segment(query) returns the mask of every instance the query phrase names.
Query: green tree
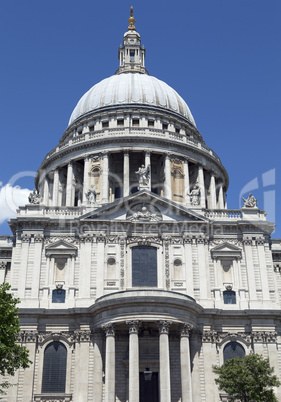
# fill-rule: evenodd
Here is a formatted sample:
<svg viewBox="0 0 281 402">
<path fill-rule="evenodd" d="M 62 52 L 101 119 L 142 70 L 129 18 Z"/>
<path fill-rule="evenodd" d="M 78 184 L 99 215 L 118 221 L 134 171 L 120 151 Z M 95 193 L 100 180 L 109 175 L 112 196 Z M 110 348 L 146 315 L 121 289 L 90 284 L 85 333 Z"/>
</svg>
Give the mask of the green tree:
<svg viewBox="0 0 281 402">
<path fill-rule="evenodd" d="M 20 368 L 28 368 L 31 362 L 28 358 L 29 354 L 27 349 L 17 344 L 17 336 L 20 331 L 19 319 L 18 314 L 18 310 L 16 306 L 20 301 L 10 293 L 10 285 L 6 283 L 0 285 L 0 375 L 9 375 L 14 376 L 16 370 Z M 0 394 L 4 393 L 3 389 L 9 387 L 9 383 L 6 381 L 1 383 L 0 384 Z"/>
<path fill-rule="evenodd" d="M 219 389 L 224 391 L 230 396 L 229 400 L 232 401 L 238 400 L 242 402 L 269 402 L 278 401 L 271 387 L 277 387 L 281 384 L 276 375 L 273 375 L 274 369 L 270 367 L 268 359 L 263 359 L 263 356 L 252 354 L 239 358 L 233 358 L 226 360 L 222 366 L 213 366 L 214 373 L 220 376 L 214 381 L 219 385 Z"/>
</svg>

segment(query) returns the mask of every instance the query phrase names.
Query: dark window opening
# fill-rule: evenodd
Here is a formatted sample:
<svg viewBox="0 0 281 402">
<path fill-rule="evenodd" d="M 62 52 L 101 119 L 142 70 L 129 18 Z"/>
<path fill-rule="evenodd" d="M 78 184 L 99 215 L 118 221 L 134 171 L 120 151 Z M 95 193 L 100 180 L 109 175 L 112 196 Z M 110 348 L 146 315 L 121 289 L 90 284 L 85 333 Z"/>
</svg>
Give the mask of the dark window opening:
<svg viewBox="0 0 281 402">
<path fill-rule="evenodd" d="M 154 127 L 154 120 L 148 120 L 148 126 L 150 127 Z"/>
<path fill-rule="evenodd" d="M 235 342 L 229 342 L 225 347 L 223 351 L 224 362 L 229 359 L 232 358 L 238 357 L 241 358 L 245 356 L 245 351 L 244 349 L 239 343 Z"/>
<path fill-rule="evenodd" d="M 133 194 L 137 192 L 138 190 L 139 192 L 138 187 L 132 187 L 131 190 L 131 194 Z"/>
<path fill-rule="evenodd" d="M 151 188 L 151 192 L 157 194 L 158 194 L 158 188 Z"/>
<path fill-rule="evenodd" d="M 102 128 L 108 128 L 109 126 L 109 122 L 108 121 L 104 121 L 103 123 L 102 121 Z"/>
<path fill-rule="evenodd" d="M 52 303 L 65 303 L 65 290 L 63 289 L 56 289 L 52 291 Z"/>
<path fill-rule="evenodd" d="M 152 287 L 157 287 L 157 248 L 149 246 L 138 246 L 132 248 L 132 287 L 141 287 L 145 286 Z"/>
<path fill-rule="evenodd" d="M 42 393 L 65 393 L 66 371 L 67 355 L 67 351 L 65 346 L 61 342 L 55 341 L 48 345 L 45 350 L 44 355 L 43 371 L 42 384 Z"/>
<path fill-rule="evenodd" d="M 233 291 L 225 291 L 224 290 L 223 295 L 224 304 L 236 304 L 236 293 Z"/>
<path fill-rule="evenodd" d="M 163 130 L 167 130 L 168 128 L 168 124 L 164 123 L 162 125 Z"/>
<path fill-rule="evenodd" d="M 130 50 L 130 62 L 134 62 L 135 51 L 134 50 Z"/>
<path fill-rule="evenodd" d="M 89 126 L 90 133 L 91 131 L 92 133 L 95 129 L 95 126 L 93 125 L 91 126 Z"/>
<path fill-rule="evenodd" d="M 120 198 L 122 198 L 123 194 L 122 188 L 120 187 L 115 187 L 114 193 L 115 199 Z"/>
<path fill-rule="evenodd" d="M 132 121 L 132 125 L 135 126 L 139 126 L 139 119 L 133 119 Z"/>
<path fill-rule="evenodd" d="M 175 132 L 179 134 L 180 133 L 180 129 L 176 128 L 175 131 Z"/>
<path fill-rule="evenodd" d="M 117 126 L 124 126 L 124 119 L 117 119 Z"/>
</svg>

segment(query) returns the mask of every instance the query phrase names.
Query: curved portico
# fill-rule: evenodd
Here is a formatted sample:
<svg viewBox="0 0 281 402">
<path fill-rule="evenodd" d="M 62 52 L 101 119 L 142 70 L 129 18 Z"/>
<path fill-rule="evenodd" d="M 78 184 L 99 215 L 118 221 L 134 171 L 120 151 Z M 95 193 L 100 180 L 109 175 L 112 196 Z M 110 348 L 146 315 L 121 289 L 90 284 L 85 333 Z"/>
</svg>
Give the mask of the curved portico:
<svg viewBox="0 0 281 402">
<path fill-rule="evenodd" d="M 170 365 L 170 352 L 169 337 L 173 336 L 173 343 L 179 342 L 178 358 L 180 365 L 181 389 L 182 401 L 187 402 L 192 400 L 191 371 L 189 336 L 191 330 L 196 328 L 197 316 L 204 310 L 191 297 L 174 292 L 146 289 L 113 293 L 100 297 L 90 309 L 94 314 L 94 328 L 101 328 L 105 333 L 106 338 L 105 363 L 105 401 L 112 402 L 116 400 L 115 389 L 115 357 L 119 342 L 128 334 L 128 361 L 123 363 L 128 367 L 129 379 L 128 390 L 129 401 L 139 402 L 140 388 L 139 381 L 146 372 L 155 372 L 159 377 L 159 390 L 161 402 L 171 402 Z M 96 345 L 97 359 L 101 359 L 99 349 Z M 102 386 L 102 378 L 100 377 L 100 389 Z M 154 353 L 156 347 L 159 351 Z M 148 348 L 152 344 L 154 348 Z"/>
</svg>

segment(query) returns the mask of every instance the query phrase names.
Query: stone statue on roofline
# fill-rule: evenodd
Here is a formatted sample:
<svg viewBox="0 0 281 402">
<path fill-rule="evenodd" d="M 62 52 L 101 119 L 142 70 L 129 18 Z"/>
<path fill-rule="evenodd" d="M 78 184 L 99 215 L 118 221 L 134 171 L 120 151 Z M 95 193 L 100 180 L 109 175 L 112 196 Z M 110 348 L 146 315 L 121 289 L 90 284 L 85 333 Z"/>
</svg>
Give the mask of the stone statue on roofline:
<svg viewBox="0 0 281 402">
<path fill-rule="evenodd" d="M 257 204 L 258 200 L 251 194 L 253 193 L 249 193 L 249 195 L 247 199 L 246 200 L 243 196 L 242 198 L 244 202 L 244 204 L 243 209 L 244 207 L 247 208 L 257 208 Z"/>
<path fill-rule="evenodd" d="M 146 166 L 142 164 L 141 167 L 139 167 L 138 171 L 134 172 L 139 176 L 139 185 L 141 189 L 149 184 L 150 174 L 150 166 L 144 167 Z"/>
<path fill-rule="evenodd" d="M 86 197 L 89 204 L 93 204 L 96 203 L 96 199 L 97 193 L 96 193 L 94 185 L 91 185 L 91 186 L 87 193 L 86 192 Z"/>
<path fill-rule="evenodd" d="M 39 193 L 35 188 L 29 195 L 28 198 L 28 202 L 31 204 L 39 204 L 41 200 L 41 197 Z"/>
<path fill-rule="evenodd" d="M 198 184 L 199 183 L 195 183 L 190 194 L 188 194 L 190 198 L 190 203 L 192 206 L 196 206 L 200 205 L 200 188 Z"/>
</svg>

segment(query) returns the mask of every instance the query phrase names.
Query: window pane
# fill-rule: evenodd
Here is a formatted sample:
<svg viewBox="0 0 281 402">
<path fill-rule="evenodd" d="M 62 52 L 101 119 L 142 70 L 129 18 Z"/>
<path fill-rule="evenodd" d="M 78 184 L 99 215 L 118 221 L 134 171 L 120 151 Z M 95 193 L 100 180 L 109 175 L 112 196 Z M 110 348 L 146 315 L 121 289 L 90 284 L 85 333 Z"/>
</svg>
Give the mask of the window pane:
<svg viewBox="0 0 281 402">
<path fill-rule="evenodd" d="M 53 342 L 46 347 L 44 354 L 43 374 L 42 383 L 42 393 L 65 393 L 66 370 L 67 352 L 65 345 L 57 341 Z"/>
<path fill-rule="evenodd" d="M 224 360 L 225 361 L 228 359 L 237 357 L 241 358 L 244 357 L 245 353 L 244 349 L 239 343 L 235 342 L 229 342 L 225 347 L 223 352 Z"/>
<path fill-rule="evenodd" d="M 157 248 L 148 246 L 141 246 L 132 248 L 132 286 L 135 287 L 149 286 L 150 287 L 157 287 Z"/>
<path fill-rule="evenodd" d="M 65 290 L 63 289 L 54 289 L 52 293 L 52 303 L 65 303 Z"/>
<path fill-rule="evenodd" d="M 224 304 L 236 304 L 236 293 L 233 291 L 224 291 L 223 294 Z"/>
</svg>

